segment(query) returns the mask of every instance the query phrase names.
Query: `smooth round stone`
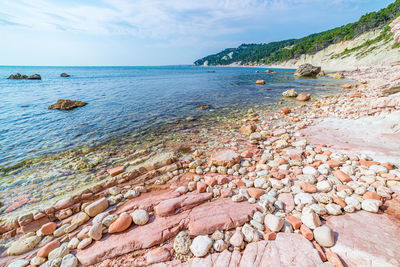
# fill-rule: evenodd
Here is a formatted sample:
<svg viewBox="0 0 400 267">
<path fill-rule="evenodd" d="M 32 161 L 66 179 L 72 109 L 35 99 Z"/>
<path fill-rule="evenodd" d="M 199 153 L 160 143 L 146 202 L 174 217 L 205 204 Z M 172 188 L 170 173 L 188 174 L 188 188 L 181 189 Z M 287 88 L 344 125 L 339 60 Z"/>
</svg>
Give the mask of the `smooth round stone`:
<svg viewBox="0 0 400 267">
<path fill-rule="evenodd" d="M 22 254 L 32 249 L 40 242 L 41 238 L 42 237 L 35 236 L 31 236 L 29 237 L 20 239 L 12 243 L 10 247 L 8 248 L 7 253 L 9 256 L 13 256 Z"/>
<path fill-rule="evenodd" d="M 114 196 L 119 194 L 121 193 L 121 189 L 118 187 L 113 187 L 109 189 L 109 194 L 114 195 Z"/>
<path fill-rule="evenodd" d="M 149 220 L 149 216 L 146 210 L 141 209 L 137 209 L 132 213 L 131 214 L 132 219 L 135 224 L 140 225 L 145 225 Z"/>
<path fill-rule="evenodd" d="M 302 215 L 301 218 L 302 223 L 311 229 L 315 229 L 322 224 L 321 223 L 319 216 L 314 213 L 315 212 L 311 212 Z"/>
<path fill-rule="evenodd" d="M 80 242 L 78 238 L 74 237 L 75 238 L 72 238 L 69 242 L 67 246 L 68 246 L 68 248 L 72 250 L 72 249 L 76 249 L 79 244 L 79 242 Z"/>
<path fill-rule="evenodd" d="M 295 195 L 294 200 L 296 204 L 297 205 L 302 204 L 306 205 L 310 205 L 316 202 L 315 201 L 315 200 L 311 194 L 307 193 L 300 193 Z"/>
<path fill-rule="evenodd" d="M 88 233 L 89 237 L 97 241 L 101 239 L 102 237 L 103 226 L 101 222 L 99 223 L 97 223 L 93 224 Z"/>
<path fill-rule="evenodd" d="M 63 243 L 61 246 L 51 251 L 48 255 L 48 259 L 49 261 L 57 258 L 61 258 L 68 254 L 69 253 L 69 249 L 68 248 L 67 243 Z"/>
<path fill-rule="evenodd" d="M 318 175 L 318 171 L 313 167 L 309 166 L 305 167 L 303 169 L 303 173 L 304 175 L 308 175 L 317 176 Z"/>
<path fill-rule="evenodd" d="M 88 221 L 91 218 L 84 212 L 80 212 L 75 215 L 74 216 L 71 222 L 71 224 L 76 224 L 80 226 L 81 225 Z"/>
<path fill-rule="evenodd" d="M 191 245 L 190 246 L 190 250 L 193 254 L 194 256 L 199 257 L 203 257 L 208 254 L 209 251 L 213 244 L 213 241 L 207 236 L 198 236 L 194 238 Z"/>
<path fill-rule="evenodd" d="M 173 247 L 176 253 L 179 254 L 184 255 L 188 254 L 190 250 L 191 240 L 188 233 L 185 231 L 180 231 L 176 237 L 175 236 Z"/>
<path fill-rule="evenodd" d="M 132 222 L 132 218 L 129 214 L 125 213 L 122 213 L 119 217 L 119 218 L 114 221 L 110 226 L 108 230 L 109 233 L 116 233 L 121 232 L 127 229 L 128 229 Z"/>
<path fill-rule="evenodd" d="M 20 259 L 20 260 L 15 261 L 8 265 L 8 267 L 25 267 L 29 265 L 29 261 L 24 259 Z"/>
<path fill-rule="evenodd" d="M 66 254 L 62 259 L 62 261 L 60 267 L 76 267 L 78 266 L 78 262 L 77 258 L 74 255 L 70 254 Z"/>
<path fill-rule="evenodd" d="M 211 237 L 213 240 L 220 240 L 224 239 L 224 233 L 218 230 L 214 232 Z"/>
<path fill-rule="evenodd" d="M 215 251 L 220 252 L 224 251 L 225 250 L 229 247 L 228 246 L 224 240 L 218 240 L 214 242 L 213 247 Z"/>
<path fill-rule="evenodd" d="M 332 247 L 334 244 L 334 232 L 328 226 L 324 225 L 324 226 L 317 227 L 313 232 L 314 236 L 314 238 L 317 242 L 317 243 L 323 247 Z"/>
<path fill-rule="evenodd" d="M 46 262 L 47 259 L 42 257 L 35 256 L 35 257 L 31 259 L 30 264 L 34 266 L 37 266 L 43 264 L 45 262 Z"/>
<path fill-rule="evenodd" d="M 93 241 L 92 238 L 88 237 L 90 238 L 86 238 L 81 241 L 80 242 L 77 248 L 79 249 L 83 249 L 90 245 L 92 242 Z"/>
<path fill-rule="evenodd" d="M 381 204 L 381 201 L 374 199 L 366 199 L 362 201 L 361 205 L 363 210 L 370 212 L 377 213 Z"/>
<path fill-rule="evenodd" d="M 330 191 L 331 191 L 332 188 L 330 183 L 328 182 L 330 181 L 323 180 L 325 181 L 321 181 L 316 184 L 318 190 L 326 193 Z"/>
<path fill-rule="evenodd" d="M 265 224 L 268 228 L 270 230 L 273 232 L 279 232 L 282 228 L 284 224 L 283 219 L 279 217 L 271 214 L 267 214 L 264 219 L 264 222 Z"/>
<path fill-rule="evenodd" d="M 237 230 L 232 236 L 229 241 L 231 245 L 235 247 L 239 247 L 240 249 L 244 243 L 244 236 L 241 232 Z"/>
<path fill-rule="evenodd" d="M 330 215 L 336 215 L 334 216 L 342 214 L 341 208 L 342 207 L 338 205 L 333 203 L 331 203 L 325 206 L 325 207 Z"/>
</svg>

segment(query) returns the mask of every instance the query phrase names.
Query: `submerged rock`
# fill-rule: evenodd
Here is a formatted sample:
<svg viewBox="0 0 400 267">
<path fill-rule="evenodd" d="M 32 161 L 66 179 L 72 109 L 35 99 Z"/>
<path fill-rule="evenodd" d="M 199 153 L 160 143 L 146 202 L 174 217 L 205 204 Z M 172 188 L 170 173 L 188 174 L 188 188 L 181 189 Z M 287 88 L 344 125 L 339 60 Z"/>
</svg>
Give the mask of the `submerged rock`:
<svg viewBox="0 0 400 267">
<path fill-rule="evenodd" d="M 310 64 L 307 63 L 299 66 L 294 75 L 297 77 L 316 77 L 321 71 L 321 67 L 314 66 Z"/>
<path fill-rule="evenodd" d="M 292 89 L 288 90 L 282 93 L 282 96 L 285 97 L 297 97 L 298 95 L 296 91 L 294 90 L 296 89 Z"/>
<path fill-rule="evenodd" d="M 87 105 L 88 103 L 80 101 L 70 100 L 64 100 L 60 99 L 54 104 L 48 107 L 48 109 L 54 109 L 65 110 L 69 110 Z"/>
</svg>

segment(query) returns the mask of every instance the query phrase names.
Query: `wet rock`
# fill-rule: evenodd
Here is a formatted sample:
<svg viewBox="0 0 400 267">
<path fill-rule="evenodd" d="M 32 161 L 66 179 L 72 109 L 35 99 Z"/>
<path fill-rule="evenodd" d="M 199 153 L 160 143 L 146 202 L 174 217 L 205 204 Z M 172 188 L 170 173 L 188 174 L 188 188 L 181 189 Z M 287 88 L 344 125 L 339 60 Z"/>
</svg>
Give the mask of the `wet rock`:
<svg viewBox="0 0 400 267">
<path fill-rule="evenodd" d="M 31 236 L 29 237 L 20 239 L 12 243 L 10 247 L 8 248 L 7 253 L 10 256 L 19 255 L 24 253 L 32 249 L 40 242 L 41 238 L 37 236 Z"/>
<path fill-rule="evenodd" d="M 194 238 L 191 245 L 190 246 L 190 250 L 193 254 L 194 256 L 199 257 L 203 257 L 208 254 L 209 251 L 213 244 L 213 241 L 207 236 L 198 236 Z"/>
<path fill-rule="evenodd" d="M 48 107 L 48 109 L 68 110 L 70 110 L 87 105 L 88 103 L 80 101 L 74 100 L 68 100 L 60 99 L 54 104 Z"/>
<path fill-rule="evenodd" d="M 69 77 L 71 76 L 66 73 L 62 73 L 61 72 L 60 77 Z"/>
<path fill-rule="evenodd" d="M 288 90 L 282 93 L 282 96 L 285 97 L 297 97 L 298 95 L 296 91 L 294 90 L 296 89 L 292 89 Z"/>
<path fill-rule="evenodd" d="M 265 81 L 263 80 L 257 80 L 256 83 L 256 85 L 264 85 L 265 83 Z"/>
<path fill-rule="evenodd" d="M 309 93 L 301 92 L 296 98 L 297 101 L 306 101 L 310 100 L 311 96 Z"/>
</svg>

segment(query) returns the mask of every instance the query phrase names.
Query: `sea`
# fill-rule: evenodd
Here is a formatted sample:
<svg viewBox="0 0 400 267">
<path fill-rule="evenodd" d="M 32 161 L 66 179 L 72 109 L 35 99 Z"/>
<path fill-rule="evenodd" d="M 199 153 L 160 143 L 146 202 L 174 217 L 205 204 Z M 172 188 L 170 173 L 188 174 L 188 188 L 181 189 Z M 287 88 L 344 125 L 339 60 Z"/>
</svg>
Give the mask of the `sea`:
<svg viewBox="0 0 400 267">
<path fill-rule="evenodd" d="M 187 119 L 196 119 L 206 116 L 212 116 L 213 112 L 229 112 L 233 110 L 250 108 L 256 105 L 264 105 L 279 102 L 283 91 L 294 88 L 298 91 L 309 92 L 313 95 L 337 90 L 343 82 L 329 78 L 309 79 L 301 79 L 295 78 L 291 69 L 274 69 L 275 73 L 263 73 L 266 68 L 244 67 L 197 67 L 188 65 L 183 66 L 103 67 L 56 67 L 0 66 L 0 169 L 9 168 L 27 159 L 70 149 L 82 145 L 95 146 L 119 137 L 146 129 L 157 129 L 158 125 L 177 122 Z M 70 111 L 52 110 L 47 108 L 59 99 L 81 100 L 89 104 Z M 26 75 L 41 74 L 42 80 L 18 80 L 6 79 L 17 72 Z M 256 80 L 265 80 L 265 85 L 256 85 Z M 61 72 L 69 74 L 68 78 L 60 77 Z M 207 110 L 199 108 L 207 105 Z"/>
</svg>

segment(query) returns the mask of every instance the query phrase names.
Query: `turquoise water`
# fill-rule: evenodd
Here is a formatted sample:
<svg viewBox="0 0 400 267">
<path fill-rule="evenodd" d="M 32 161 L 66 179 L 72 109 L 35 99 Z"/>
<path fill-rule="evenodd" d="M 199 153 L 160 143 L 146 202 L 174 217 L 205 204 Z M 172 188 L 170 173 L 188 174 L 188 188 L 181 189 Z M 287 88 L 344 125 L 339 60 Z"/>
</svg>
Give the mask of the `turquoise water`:
<svg viewBox="0 0 400 267">
<path fill-rule="evenodd" d="M 294 79 L 292 70 L 284 70 L 276 69 L 277 74 L 255 73 L 256 69 L 263 72 L 263 68 L 208 68 L 188 66 L 168 66 L 164 67 L 0 67 L 0 168 L 8 167 L 27 159 L 52 152 L 61 151 L 84 144 L 90 146 L 98 145 L 114 138 L 169 122 L 177 122 L 190 116 L 197 118 L 210 113 L 199 109 L 200 105 L 210 105 L 213 111 L 229 107 L 233 109 L 251 107 L 257 104 L 271 103 L 279 100 L 283 91 L 292 88 L 303 91 L 315 90 L 326 91 L 336 89 L 339 82 L 331 79 Z M 89 102 L 87 106 L 70 111 L 49 110 L 48 106 L 54 103 L 59 99 L 69 99 Z M 18 73 L 29 75 L 37 73 L 42 76 L 42 80 L 7 80 L 8 75 Z M 264 79 L 267 85 L 261 86 L 255 85 L 256 79 Z M 60 78 L 62 71 L 71 74 L 69 78 Z M 216 73 L 208 73 L 213 69 Z"/>
</svg>

